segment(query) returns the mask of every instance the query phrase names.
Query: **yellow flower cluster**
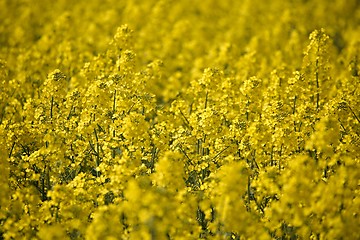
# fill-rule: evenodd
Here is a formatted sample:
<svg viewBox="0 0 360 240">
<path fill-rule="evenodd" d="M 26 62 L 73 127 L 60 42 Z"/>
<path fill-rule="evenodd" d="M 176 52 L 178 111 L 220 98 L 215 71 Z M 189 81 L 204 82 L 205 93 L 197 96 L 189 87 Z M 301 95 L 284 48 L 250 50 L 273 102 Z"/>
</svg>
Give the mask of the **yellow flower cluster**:
<svg viewBox="0 0 360 240">
<path fill-rule="evenodd" d="M 0 7 L 0 239 L 279 239 L 360 239 L 360 3 L 356 0 L 301 0 L 287 1 L 243 0 L 239 1 L 189 0 L 69 1 L 2 0 Z"/>
</svg>

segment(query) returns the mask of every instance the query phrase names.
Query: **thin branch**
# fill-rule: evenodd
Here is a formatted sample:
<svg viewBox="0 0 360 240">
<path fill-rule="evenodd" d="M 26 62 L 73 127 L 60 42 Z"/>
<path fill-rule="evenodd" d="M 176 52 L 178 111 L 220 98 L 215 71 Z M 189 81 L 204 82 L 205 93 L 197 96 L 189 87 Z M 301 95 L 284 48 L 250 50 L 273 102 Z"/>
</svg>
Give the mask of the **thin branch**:
<svg viewBox="0 0 360 240">
<path fill-rule="evenodd" d="M 204 109 L 208 108 L 207 107 L 208 100 L 208 96 L 209 92 L 207 90 L 205 100 Z"/>
<path fill-rule="evenodd" d="M 14 143 L 13 143 L 8 157 L 11 158 L 13 150 L 15 146 L 16 142 L 14 140 Z"/>
<path fill-rule="evenodd" d="M 187 154 L 182 148 L 181 144 L 178 144 L 178 146 L 180 150 L 185 156 L 188 160 L 190 165 L 191 163 L 192 165 L 192 161 Z"/>
<path fill-rule="evenodd" d="M 52 95 L 51 100 L 50 114 L 50 118 L 52 119 L 53 115 L 53 111 L 54 99 Z"/>
<path fill-rule="evenodd" d="M 127 114 L 129 114 L 134 106 L 135 106 L 136 103 L 134 102 L 131 106 L 127 112 Z"/>
<path fill-rule="evenodd" d="M 89 145 L 91 149 L 94 153 L 95 156 L 99 155 L 98 154 L 94 147 L 94 143 L 93 145 L 89 140 Z"/>
<path fill-rule="evenodd" d="M 116 95 L 117 91 L 115 89 L 114 93 L 113 104 L 113 114 L 115 114 L 116 108 Z"/>
<path fill-rule="evenodd" d="M 99 141 L 98 136 L 96 130 L 97 129 L 94 129 L 94 133 L 96 140 L 97 156 L 96 155 L 97 159 L 97 162 L 96 160 L 97 168 L 100 163 L 100 156 Z"/>
<path fill-rule="evenodd" d="M 189 121 L 188 120 L 181 110 L 179 110 L 181 115 L 182 115 L 188 128 L 191 130 L 192 130 L 192 128 Z"/>
<path fill-rule="evenodd" d="M 226 147 L 215 155 L 212 159 L 211 161 L 213 161 L 218 157 L 225 151 L 230 147 L 230 145 Z"/>
<path fill-rule="evenodd" d="M 359 124 L 360 122 L 360 120 L 352 109 L 348 103 L 348 106 L 350 110 L 358 122 Z"/>
</svg>

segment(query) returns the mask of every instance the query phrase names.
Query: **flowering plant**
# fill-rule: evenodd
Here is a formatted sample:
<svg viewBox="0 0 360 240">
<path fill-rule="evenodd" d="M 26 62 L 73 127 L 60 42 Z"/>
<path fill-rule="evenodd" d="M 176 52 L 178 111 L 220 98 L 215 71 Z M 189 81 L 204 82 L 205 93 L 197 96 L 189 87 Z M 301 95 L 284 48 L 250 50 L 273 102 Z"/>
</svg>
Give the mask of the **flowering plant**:
<svg viewBox="0 0 360 240">
<path fill-rule="evenodd" d="M 263 0 L 245 1 L 170 1 L 166 0 L 154 1 L 23 1 L 0 1 L 0 239 L 359 239 L 360 180 L 360 47 L 359 34 L 360 6 L 358 1 L 274 1 L 270 4 Z"/>
</svg>

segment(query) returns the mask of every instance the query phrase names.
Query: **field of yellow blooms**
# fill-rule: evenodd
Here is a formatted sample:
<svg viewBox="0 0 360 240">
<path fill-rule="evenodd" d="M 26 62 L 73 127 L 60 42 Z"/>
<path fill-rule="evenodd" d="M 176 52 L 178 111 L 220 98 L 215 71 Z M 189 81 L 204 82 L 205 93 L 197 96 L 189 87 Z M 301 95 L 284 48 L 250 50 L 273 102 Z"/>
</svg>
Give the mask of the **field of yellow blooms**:
<svg viewBox="0 0 360 240">
<path fill-rule="evenodd" d="M 237 1 L 201 0 L 76 0 L 0 0 L 0 239 L 108 239 L 156 240 L 161 239 L 237 239 L 241 240 L 360 239 L 360 2 L 356 0 L 241 0 Z"/>
</svg>

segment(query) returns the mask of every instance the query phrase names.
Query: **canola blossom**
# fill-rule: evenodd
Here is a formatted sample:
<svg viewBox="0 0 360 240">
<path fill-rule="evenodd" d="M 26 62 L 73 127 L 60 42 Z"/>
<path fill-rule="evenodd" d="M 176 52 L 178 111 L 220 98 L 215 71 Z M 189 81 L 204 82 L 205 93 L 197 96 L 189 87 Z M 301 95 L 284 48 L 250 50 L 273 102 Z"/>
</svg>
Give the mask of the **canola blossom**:
<svg viewBox="0 0 360 240">
<path fill-rule="evenodd" d="M 226 1 L 166 0 L 86 1 L 0 0 L 0 239 L 215 239 L 277 239 L 360 239 L 360 2 L 356 0 L 284 0 L 252 0 Z"/>
</svg>

